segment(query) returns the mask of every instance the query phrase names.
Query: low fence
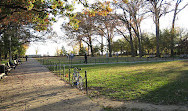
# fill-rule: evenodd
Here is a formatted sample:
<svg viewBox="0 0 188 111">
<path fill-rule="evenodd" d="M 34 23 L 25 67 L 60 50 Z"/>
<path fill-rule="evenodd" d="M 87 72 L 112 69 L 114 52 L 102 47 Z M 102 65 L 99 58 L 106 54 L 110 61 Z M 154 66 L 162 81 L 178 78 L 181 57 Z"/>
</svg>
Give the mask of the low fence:
<svg viewBox="0 0 188 111">
<path fill-rule="evenodd" d="M 74 71 L 72 66 L 74 65 L 81 65 L 85 64 L 82 60 L 78 61 L 80 60 L 78 58 L 74 58 L 79 62 L 76 62 L 72 61 L 72 64 L 66 64 L 66 62 L 59 58 L 54 59 L 48 58 L 40 58 L 39 61 L 44 65 L 51 71 L 61 78 L 63 80 L 70 84 L 71 84 L 72 80 L 71 78 L 73 78 L 73 73 Z M 93 58 L 88 60 L 88 64 L 98 64 L 105 63 L 103 64 L 114 63 L 124 63 L 141 62 L 156 62 L 165 61 L 169 61 L 178 60 L 174 58 L 161 58 L 149 57 L 145 58 L 133 57 L 114 57 L 112 58 Z M 84 73 L 82 70 L 81 76 L 86 78 L 84 80 L 84 86 L 83 84 L 85 91 L 86 89 L 86 94 L 88 91 L 88 87 L 87 89 L 88 84 L 87 83 L 87 74 L 86 70 Z M 78 63 L 80 62 L 80 64 Z"/>
<path fill-rule="evenodd" d="M 50 61 L 46 59 L 39 59 L 40 62 L 52 72 L 56 75 L 60 77 L 61 79 L 70 84 L 73 85 L 72 83 L 74 70 L 74 67 L 73 67 L 69 65 L 63 64 L 60 62 L 57 63 L 55 62 Z M 88 88 L 87 75 L 87 71 L 86 71 L 83 73 L 79 75 L 83 77 L 81 78 L 84 78 L 83 85 L 83 90 L 84 88 L 86 92 L 88 95 Z"/>
<path fill-rule="evenodd" d="M 102 64 L 107 63 L 105 64 L 112 63 L 119 63 L 134 62 L 146 62 L 161 61 L 170 61 L 175 59 L 179 59 L 178 58 L 164 57 L 160 58 L 154 57 L 88 57 L 87 62 L 87 64 Z M 66 64 L 70 65 L 75 64 L 85 64 L 85 60 L 84 57 L 77 57 L 77 56 L 73 58 L 61 57 L 46 57 L 42 58 L 56 63 L 61 62 L 62 64 Z"/>
</svg>

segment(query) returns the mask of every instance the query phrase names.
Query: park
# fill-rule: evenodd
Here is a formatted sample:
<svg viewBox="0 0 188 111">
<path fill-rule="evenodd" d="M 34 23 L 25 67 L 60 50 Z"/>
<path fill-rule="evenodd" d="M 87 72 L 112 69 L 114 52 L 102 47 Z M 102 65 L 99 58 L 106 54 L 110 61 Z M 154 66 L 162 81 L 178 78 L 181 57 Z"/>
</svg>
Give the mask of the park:
<svg viewBox="0 0 188 111">
<path fill-rule="evenodd" d="M 16 0 L 2 0 L 0 3 L 0 90 L 0 110 L 5 111 L 188 111 L 188 93 L 188 35 L 186 22 L 182 26 L 179 21 L 186 17 L 184 13 L 188 5 L 184 0 L 171 0 L 167 1 L 159 0 L 154 1 L 152 0 L 114 0 L 96 1 L 74 0 L 70 1 L 64 0 L 28 0 L 24 1 Z M 169 23 L 163 24 L 166 18 Z M 150 23 L 152 31 L 148 31 Z"/>
</svg>

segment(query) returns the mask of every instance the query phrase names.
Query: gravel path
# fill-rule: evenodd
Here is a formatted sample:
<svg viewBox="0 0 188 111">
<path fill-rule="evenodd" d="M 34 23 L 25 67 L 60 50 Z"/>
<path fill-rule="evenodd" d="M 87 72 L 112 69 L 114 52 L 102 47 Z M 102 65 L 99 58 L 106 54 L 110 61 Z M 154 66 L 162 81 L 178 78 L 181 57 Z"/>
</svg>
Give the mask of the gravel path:
<svg viewBox="0 0 188 111">
<path fill-rule="evenodd" d="M 46 68 L 41 65 L 34 59 L 30 59 L 27 61 L 20 65 L 14 70 L 6 77 L 2 80 L 0 82 L 0 111 L 26 111 L 24 110 L 31 111 L 87 111 L 99 111 L 103 110 L 102 108 L 90 99 L 83 93 L 77 89 L 72 87 L 53 74 Z"/>
</svg>

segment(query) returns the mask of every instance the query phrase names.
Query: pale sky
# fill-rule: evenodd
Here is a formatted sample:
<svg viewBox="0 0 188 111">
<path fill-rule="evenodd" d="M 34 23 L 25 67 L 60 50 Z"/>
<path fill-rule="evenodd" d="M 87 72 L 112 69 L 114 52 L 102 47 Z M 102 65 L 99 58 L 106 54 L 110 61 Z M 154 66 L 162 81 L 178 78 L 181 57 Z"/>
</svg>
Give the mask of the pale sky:
<svg viewBox="0 0 188 111">
<path fill-rule="evenodd" d="M 73 50 L 72 46 L 68 46 L 68 41 L 58 39 L 57 42 L 54 42 L 49 40 L 46 42 L 45 43 L 39 42 L 30 43 L 29 48 L 27 50 L 26 55 L 35 55 L 36 53 L 36 49 L 38 49 L 38 54 L 42 55 L 46 55 L 48 54 L 52 56 L 53 55 L 55 55 L 56 49 L 61 49 L 62 45 L 63 46 L 65 47 L 67 51 L 69 51 Z M 188 30 L 188 7 L 187 7 L 179 13 L 177 17 L 175 27 L 179 27 L 184 29 L 187 30 Z M 155 34 L 155 26 L 151 17 L 147 19 L 145 19 L 142 23 L 142 28 L 143 32 L 150 32 Z M 170 13 L 160 19 L 160 29 L 170 28 L 171 26 L 172 21 L 172 17 L 173 13 Z M 64 19 L 62 18 L 57 21 L 57 22 L 52 25 L 53 29 L 57 32 L 58 36 L 64 36 L 64 33 L 60 30 L 61 26 L 64 21 Z M 187 2 L 183 2 L 182 5 L 186 3 Z M 79 4 L 77 7 L 81 7 Z M 185 1 L 186 1 L 187 0 L 183 0 Z M 180 5 L 179 7 L 181 7 Z M 81 10 L 80 8 L 79 10 Z M 117 37 L 116 38 L 117 40 Z"/>
</svg>

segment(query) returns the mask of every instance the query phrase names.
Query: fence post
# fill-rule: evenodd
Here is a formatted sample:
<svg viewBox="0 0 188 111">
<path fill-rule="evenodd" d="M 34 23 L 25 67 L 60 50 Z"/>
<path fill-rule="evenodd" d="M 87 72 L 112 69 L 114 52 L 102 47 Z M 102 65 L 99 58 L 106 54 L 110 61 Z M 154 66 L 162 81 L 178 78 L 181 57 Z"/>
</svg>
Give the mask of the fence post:
<svg viewBox="0 0 188 111">
<path fill-rule="evenodd" d="M 88 96 L 88 90 L 87 77 L 87 71 L 85 71 L 86 84 L 86 93 Z"/>
<path fill-rule="evenodd" d="M 55 65 L 56 63 L 56 70 L 57 72 L 56 72 L 58 76 L 58 66 L 56 62 Z"/>
<path fill-rule="evenodd" d="M 53 71 L 55 72 L 55 63 L 53 63 L 54 69 Z"/>
<path fill-rule="evenodd" d="M 69 84 L 70 82 L 70 67 L 69 69 Z"/>
<path fill-rule="evenodd" d="M 63 64 L 63 79 L 65 75 L 65 64 Z"/>
<path fill-rule="evenodd" d="M 61 63 L 59 61 L 59 74 L 61 79 L 62 79 L 61 74 Z"/>
</svg>

